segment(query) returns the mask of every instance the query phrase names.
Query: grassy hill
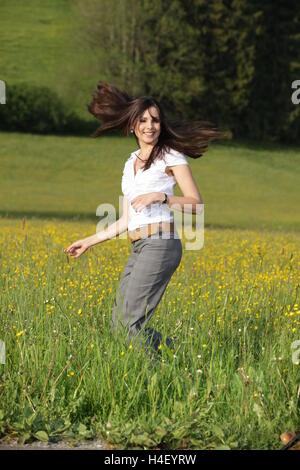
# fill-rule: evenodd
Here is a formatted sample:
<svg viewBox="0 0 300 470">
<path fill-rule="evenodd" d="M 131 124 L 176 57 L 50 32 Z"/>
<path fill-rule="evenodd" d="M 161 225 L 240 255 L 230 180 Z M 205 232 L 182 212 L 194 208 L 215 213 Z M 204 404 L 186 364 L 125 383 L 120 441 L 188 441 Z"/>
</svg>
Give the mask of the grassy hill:
<svg viewBox="0 0 300 470">
<path fill-rule="evenodd" d="M 52 89 L 74 110 L 82 117 L 88 119 L 92 117 L 86 110 L 86 105 L 96 84 L 101 77 L 97 65 L 92 63 L 93 57 L 86 53 L 80 35 L 80 19 L 78 13 L 76 0 L 1 0 L 0 5 L 0 79 L 5 81 L 8 87 L 14 83 L 26 82 L 31 84 L 48 86 Z"/>
<path fill-rule="evenodd" d="M 16 216 L 61 217 L 85 217 L 96 221 L 96 207 L 102 203 L 112 203 L 118 212 L 122 173 L 125 161 L 131 152 L 137 148 L 134 138 L 110 137 L 103 137 L 96 139 L 85 137 L 64 137 L 9 133 L 0 133 L 0 158 L 1 170 L 0 175 L 1 193 L 0 206 L 2 215 Z M 188 159 L 205 205 L 205 225 L 219 227 L 253 228 L 286 230 L 291 229 L 300 230 L 299 204 L 300 200 L 299 170 L 300 164 L 300 151 L 296 148 L 289 148 L 272 145 L 262 146 L 246 143 L 229 142 L 225 144 L 214 144 L 202 158 L 196 160 Z M 180 195 L 180 191 L 177 185 L 175 194 Z"/>
</svg>

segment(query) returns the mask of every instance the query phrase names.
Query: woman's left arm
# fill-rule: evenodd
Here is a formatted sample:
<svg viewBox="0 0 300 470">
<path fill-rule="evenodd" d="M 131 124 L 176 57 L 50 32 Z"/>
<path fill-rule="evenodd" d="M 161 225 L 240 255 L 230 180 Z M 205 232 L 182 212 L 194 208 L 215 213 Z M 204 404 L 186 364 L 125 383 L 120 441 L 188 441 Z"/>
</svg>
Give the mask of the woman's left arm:
<svg viewBox="0 0 300 470">
<path fill-rule="evenodd" d="M 170 167 L 183 195 L 184 196 L 180 196 L 168 195 L 168 204 L 170 208 L 175 210 L 184 211 L 188 213 L 201 213 L 203 206 L 202 208 L 203 201 L 196 183 L 194 179 L 189 165 L 184 164 L 182 165 L 170 166 Z M 164 193 L 159 193 L 161 196 L 160 201 L 164 200 Z M 186 208 L 185 205 L 189 205 Z"/>
<path fill-rule="evenodd" d="M 192 175 L 189 165 L 184 164 L 167 167 L 172 169 L 175 178 L 184 196 L 172 196 L 168 195 L 168 206 L 172 209 L 189 213 L 198 214 L 202 212 L 203 206 L 202 207 L 203 202 L 199 191 Z M 162 202 L 165 198 L 165 194 L 162 192 L 151 192 L 153 193 L 143 194 L 136 197 L 131 201 L 132 207 L 137 211 L 142 211 L 146 207 L 157 202 Z"/>
</svg>

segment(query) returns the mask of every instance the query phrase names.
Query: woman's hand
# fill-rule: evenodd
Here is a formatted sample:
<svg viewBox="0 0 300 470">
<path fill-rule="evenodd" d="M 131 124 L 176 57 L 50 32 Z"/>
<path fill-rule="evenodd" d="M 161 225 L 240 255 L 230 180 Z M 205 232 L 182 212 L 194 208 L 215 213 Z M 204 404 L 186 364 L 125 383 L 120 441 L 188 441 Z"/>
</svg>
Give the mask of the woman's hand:
<svg viewBox="0 0 300 470">
<path fill-rule="evenodd" d="M 154 203 L 162 201 L 161 197 L 163 193 L 155 192 L 154 192 L 146 194 L 140 195 L 132 199 L 131 204 L 135 211 L 139 212 L 141 211 L 146 207 Z"/>
<path fill-rule="evenodd" d="M 68 254 L 74 258 L 77 258 L 83 254 L 89 247 L 88 243 L 83 240 L 78 240 L 69 246 L 68 248 L 64 249 L 64 253 L 70 253 Z"/>
</svg>

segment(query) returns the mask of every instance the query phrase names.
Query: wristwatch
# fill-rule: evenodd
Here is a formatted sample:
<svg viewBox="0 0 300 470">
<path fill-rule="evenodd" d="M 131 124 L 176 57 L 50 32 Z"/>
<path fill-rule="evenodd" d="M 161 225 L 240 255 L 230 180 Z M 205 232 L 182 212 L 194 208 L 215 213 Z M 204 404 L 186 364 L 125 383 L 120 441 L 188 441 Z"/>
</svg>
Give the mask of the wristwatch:
<svg viewBox="0 0 300 470">
<path fill-rule="evenodd" d="M 165 193 L 165 198 L 163 202 L 162 200 L 162 204 L 167 204 L 168 202 L 168 196 L 165 192 L 164 195 Z"/>
</svg>

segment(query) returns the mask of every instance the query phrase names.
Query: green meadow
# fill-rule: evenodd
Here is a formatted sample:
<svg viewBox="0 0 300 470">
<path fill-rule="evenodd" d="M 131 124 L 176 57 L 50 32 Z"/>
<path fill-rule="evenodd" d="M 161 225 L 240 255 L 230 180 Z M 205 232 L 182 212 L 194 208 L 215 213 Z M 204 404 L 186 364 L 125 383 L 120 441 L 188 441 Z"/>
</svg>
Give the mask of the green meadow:
<svg viewBox="0 0 300 470">
<path fill-rule="evenodd" d="M 134 138 L 114 137 L 62 137 L 7 133 L 0 133 L 1 189 L 1 214 L 9 216 L 64 217 L 74 218 L 83 217 L 97 221 L 96 210 L 101 203 L 113 204 L 118 215 L 121 192 L 121 181 L 124 164 L 131 152 L 138 148 Z M 300 230 L 299 206 L 300 200 L 299 179 L 300 149 L 269 144 L 265 146 L 256 144 L 231 142 L 212 144 L 208 151 L 199 159 L 188 159 L 204 203 L 204 221 L 206 227 L 246 228 L 284 231 L 289 230 Z M 175 194 L 180 195 L 180 190 L 176 185 Z"/>
<path fill-rule="evenodd" d="M 99 218 L 95 213 L 100 204 L 112 204 L 118 213 L 124 162 L 138 146 L 132 137 L 62 137 L 0 132 L 0 340 L 5 343 L 5 363 L 0 363 L 0 441 L 16 439 L 20 442 L 91 439 L 98 436 L 115 449 L 281 449 L 281 432 L 299 429 L 300 370 L 298 349 L 300 316 L 299 288 L 300 256 L 300 147 L 238 141 L 214 142 L 202 158 L 188 161 L 204 202 L 204 247 L 200 250 L 185 250 L 186 239 L 182 239 L 184 256 L 149 324 L 174 340 L 174 351 L 163 345 L 156 364 L 134 342 L 128 346 L 124 336 L 114 337 L 110 330 L 110 316 L 120 277 L 131 251 L 130 239 L 110 240 L 92 248 L 75 261 L 62 250 L 78 239 L 94 234 Z M 99 79 L 106 79 L 92 55 L 85 50 L 76 1 L 68 0 L 2 0 L 0 10 L 0 78 L 8 85 L 23 82 L 50 87 L 82 118 L 91 119 L 85 107 Z M 174 194 L 182 195 L 177 186 Z"/>
<path fill-rule="evenodd" d="M 71 259 L 62 252 L 71 242 L 96 232 L 96 207 L 102 203 L 111 203 L 117 208 L 124 162 L 137 146 L 134 139 L 117 137 L 82 138 L 0 133 L 1 189 L 0 245 L 1 257 L 0 339 L 6 343 L 6 362 L 0 365 L 0 438 L 4 441 L 17 438 L 21 442 L 64 439 L 71 441 L 99 437 L 116 449 L 280 449 L 280 433 L 299 428 L 299 354 L 295 348 L 299 335 L 299 277 L 300 259 L 299 180 L 299 150 L 271 145 L 267 146 L 233 142 L 213 144 L 202 158 L 189 161 L 205 205 L 205 241 L 202 250 L 186 250 L 183 237 L 183 256 L 150 323 L 176 342 L 173 352 L 163 344 L 157 364 L 153 364 L 134 342 L 128 346 L 124 336 L 114 337 L 109 328 L 110 315 L 119 280 L 131 250 L 129 239 L 110 240 L 94 247 L 77 260 Z"/>
</svg>

